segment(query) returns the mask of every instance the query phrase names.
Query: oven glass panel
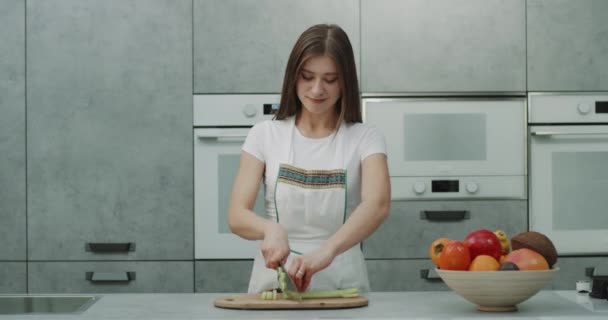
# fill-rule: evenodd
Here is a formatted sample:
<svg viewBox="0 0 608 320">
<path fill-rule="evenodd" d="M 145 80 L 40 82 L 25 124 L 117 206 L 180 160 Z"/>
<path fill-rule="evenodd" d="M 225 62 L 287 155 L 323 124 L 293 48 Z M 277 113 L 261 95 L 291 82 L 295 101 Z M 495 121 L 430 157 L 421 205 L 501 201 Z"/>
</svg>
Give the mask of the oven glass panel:
<svg viewBox="0 0 608 320">
<path fill-rule="evenodd" d="M 553 211 L 553 230 L 579 230 L 608 229 L 608 198 L 607 194 L 608 186 L 608 152 L 556 152 L 552 153 Z"/>
<path fill-rule="evenodd" d="M 481 113 L 462 114 L 404 114 L 404 139 L 405 161 L 451 161 L 455 160 L 474 161 L 485 161 L 487 156 L 486 143 L 486 115 Z"/>
<path fill-rule="evenodd" d="M 219 179 L 218 184 L 218 231 L 221 233 L 231 233 L 227 221 L 227 217 L 231 192 L 234 181 L 236 177 L 239 166 L 240 158 L 240 154 L 220 154 L 218 157 L 218 175 Z M 255 203 L 254 210 L 259 216 L 266 217 L 264 206 L 264 196 L 263 187 L 260 187 Z"/>
</svg>

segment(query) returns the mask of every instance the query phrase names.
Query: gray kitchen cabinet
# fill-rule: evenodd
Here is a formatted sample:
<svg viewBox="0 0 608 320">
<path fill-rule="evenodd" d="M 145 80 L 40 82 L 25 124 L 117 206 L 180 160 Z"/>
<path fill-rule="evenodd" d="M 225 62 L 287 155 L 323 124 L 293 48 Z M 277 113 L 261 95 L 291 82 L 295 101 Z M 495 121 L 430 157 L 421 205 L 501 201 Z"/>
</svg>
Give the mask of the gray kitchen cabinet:
<svg viewBox="0 0 608 320">
<path fill-rule="evenodd" d="M 26 262 L 0 262 L 0 294 L 8 294 L 25 293 L 27 292 L 26 283 Z"/>
<path fill-rule="evenodd" d="M 148 293 L 184 293 L 193 292 L 193 261 L 134 261 L 124 262 L 110 261 L 98 262 L 87 261 L 85 262 L 28 262 L 28 293 Z"/>
<path fill-rule="evenodd" d="M 608 2 L 603 0 L 527 0 L 527 59 L 528 91 L 593 91 L 608 90 Z"/>
<path fill-rule="evenodd" d="M 392 201 L 390 214 L 388 218 L 363 244 L 363 254 L 368 259 L 428 258 L 428 250 L 433 240 L 442 237 L 463 240 L 468 233 L 477 229 L 488 229 L 492 231 L 499 229 L 503 230 L 511 237 L 517 234 L 528 230 L 527 207 L 527 200 L 486 200 L 482 201 Z M 440 211 L 465 212 L 462 220 L 433 220 L 428 218 L 425 212 Z"/>
<path fill-rule="evenodd" d="M 524 92 L 526 88 L 525 19 L 525 0 L 508 1 L 498 0 L 471 0 L 463 1 L 441 0 L 432 1 L 422 0 L 361 0 L 361 31 L 362 89 L 363 93 L 395 92 Z"/>
<path fill-rule="evenodd" d="M 435 266 L 430 259 L 397 259 L 395 260 L 366 260 L 371 291 L 439 291 L 448 290 L 448 288 L 434 270 Z"/>
<path fill-rule="evenodd" d="M 197 260 L 195 263 L 195 292 L 220 292 L 243 293 L 247 292 L 250 277 L 253 265 L 253 260 Z"/>
<path fill-rule="evenodd" d="M 9 0 L 0 2 L 0 156 L 0 244 L 0 260 L 26 260 L 26 188 L 25 153 L 25 6 L 24 0 Z"/>
<path fill-rule="evenodd" d="M 193 226 L 192 93 L 192 2 L 188 0 L 133 0 L 129 1 L 63 0 L 29 0 L 27 4 L 27 80 L 28 124 L 27 132 L 28 256 L 29 260 L 193 260 Z M 89 244 L 127 243 L 120 253 L 93 253 Z"/>
<path fill-rule="evenodd" d="M 590 277 L 586 276 L 586 268 L 593 267 L 603 266 L 604 270 L 608 265 L 608 256 L 598 257 L 584 257 L 586 256 L 575 257 L 569 256 L 571 257 L 559 257 L 555 265 L 560 268 L 559 274 L 553 279 L 549 285 L 552 290 L 572 290 L 576 289 L 576 282 L 580 280 L 587 280 L 591 281 Z"/>
<path fill-rule="evenodd" d="M 231 0 L 194 0 L 194 93 L 273 93 L 280 92 L 288 56 L 299 35 L 310 26 L 320 23 L 331 23 L 340 25 L 347 33 L 355 52 L 356 61 L 359 62 L 359 0 L 337 0 L 333 1 L 317 0 L 259 0 L 253 1 Z"/>
</svg>

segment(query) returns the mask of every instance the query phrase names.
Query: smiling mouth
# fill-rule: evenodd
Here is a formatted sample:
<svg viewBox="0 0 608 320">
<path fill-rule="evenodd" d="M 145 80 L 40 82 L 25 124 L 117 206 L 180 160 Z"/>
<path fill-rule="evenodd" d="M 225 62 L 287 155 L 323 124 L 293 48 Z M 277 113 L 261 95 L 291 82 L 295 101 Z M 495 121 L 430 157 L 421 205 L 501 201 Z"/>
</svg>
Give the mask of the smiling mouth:
<svg viewBox="0 0 608 320">
<path fill-rule="evenodd" d="M 309 97 L 308 99 L 315 103 L 321 103 L 326 100 L 324 99 L 317 99 L 311 98 Z"/>
</svg>

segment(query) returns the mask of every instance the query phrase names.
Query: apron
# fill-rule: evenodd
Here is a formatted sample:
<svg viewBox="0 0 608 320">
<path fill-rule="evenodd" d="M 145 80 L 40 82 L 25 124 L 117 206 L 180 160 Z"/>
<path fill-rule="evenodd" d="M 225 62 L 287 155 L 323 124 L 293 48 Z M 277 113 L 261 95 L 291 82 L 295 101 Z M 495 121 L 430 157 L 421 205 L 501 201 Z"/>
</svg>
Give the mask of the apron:
<svg viewBox="0 0 608 320">
<path fill-rule="evenodd" d="M 295 126 L 295 116 L 290 120 L 289 143 L 281 152 L 283 158 L 279 166 L 274 195 L 277 222 L 281 224 L 287 231 L 290 248 L 292 252 L 287 259 L 286 268 L 289 268 L 295 254 L 303 254 L 313 251 L 337 231 L 346 219 L 346 194 L 347 178 L 345 148 L 346 144 L 343 125 L 333 134 L 335 155 L 327 163 L 327 168 L 309 170 L 293 166 L 295 155 L 293 145 Z M 356 245 L 350 249 L 335 257 L 330 265 L 313 276 L 308 290 L 329 290 L 347 288 L 358 288 L 360 292 L 369 292 L 369 282 L 365 262 L 360 246 Z M 248 293 L 257 293 L 278 287 L 276 270 L 266 268 L 264 259 L 259 249 L 254 260 Z"/>
</svg>

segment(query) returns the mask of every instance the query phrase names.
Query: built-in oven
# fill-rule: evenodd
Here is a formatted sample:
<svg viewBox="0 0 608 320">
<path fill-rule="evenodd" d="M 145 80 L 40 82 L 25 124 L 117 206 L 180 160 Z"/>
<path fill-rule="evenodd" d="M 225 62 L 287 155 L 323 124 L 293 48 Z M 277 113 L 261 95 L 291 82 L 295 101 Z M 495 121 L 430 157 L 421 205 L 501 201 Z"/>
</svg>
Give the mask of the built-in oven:
<svg viewBox="0 0 608 320">
<path fill-rule="evenodd" d="M 543 233 L 551 239 L 560 255 L 608 254 L 608 92 L 602 93 L 530 93 L 528 98 L 529 102 L 530 173 L 529 216 L 530 229 Z"/>
<path fill-rule="evenodd" d="M 260 242 L 245 240 L 231 233 L 227 223 L 227 214 L 232 186 L 238 170 L 242 145 L 250 129 L 254 124 L 267 119 L 271 119 L 280 102 L 280 95 L 214 95 L 193 95 L 194 135 L 194 184 L 195 255 L 195 259 L 231 259 L 254 258 Z M 258 215 L 265 217 L 263 189 L 261 185 L 255 205 L 254 210 Z"/>
<path fill-rule="evenodd" d="M 363 102 L 364 121 L 377 127 L 386 138 L 393 200 L 412 200 L 484 198 L 526 199 L 526 158 L 526 100 L 524 96 L 482 97 L 364 97 Z"/>
</svg>

